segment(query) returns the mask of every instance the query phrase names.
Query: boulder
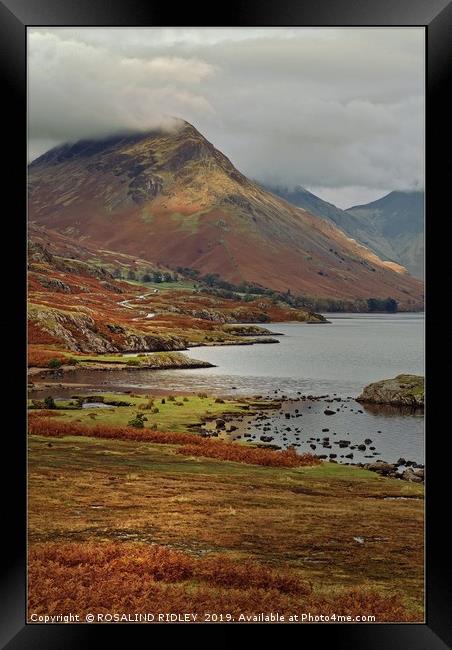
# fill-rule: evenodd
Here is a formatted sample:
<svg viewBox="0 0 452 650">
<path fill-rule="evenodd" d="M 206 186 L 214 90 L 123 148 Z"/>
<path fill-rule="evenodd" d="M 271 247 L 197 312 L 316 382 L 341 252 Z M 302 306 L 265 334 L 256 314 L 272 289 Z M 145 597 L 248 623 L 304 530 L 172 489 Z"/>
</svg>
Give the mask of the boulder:
<svg viewBox="0 0 452 650">
<path fill-rule="evenodd" d="M 423 470 L 408 468 L 402 474 L 402 478 L 407 481 L 412 482 L 422 483 L 424 480 L 424 470 Z"/>
<path fill-rule="evenodd" d="M 389 404 L 399 406 L 408 406 L 416 408 L 424 408 L 424 377 L 419 375 L 401 374 L 392 379 L 388 379 L 373 383 L 366 386 L 361 394 L 356 398 L 358 402 L 380 404 Z"/>
<path fill-rule="evenodd" d="M 383 476 L 387 476 L 391 474 L 396 470 L 396 466 L 392 464 L 381 461 L 377 461 L 374 463 L 370 463 L 364 466 L 369 470 L 377 473 Z"/>
</svg>

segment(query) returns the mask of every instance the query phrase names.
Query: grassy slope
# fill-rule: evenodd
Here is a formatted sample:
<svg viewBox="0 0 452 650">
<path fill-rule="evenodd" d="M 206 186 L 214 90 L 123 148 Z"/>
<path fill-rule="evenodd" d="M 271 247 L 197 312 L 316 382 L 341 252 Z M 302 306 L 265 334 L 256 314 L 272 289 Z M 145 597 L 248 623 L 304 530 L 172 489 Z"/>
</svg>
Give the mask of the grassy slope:
<svg viewBox="0 0 452 650">
<path fill-rule="evenodd" d="M 361 469 L 331 464 L 299 469 L 277 469 L 177 455 L 175 446 L 133 443 L 74 437 L 50 440 L 31 435 L 29 458 L 29 529 L 31 542 L 97 541 L 136 541 L 161 544 L 197 555 L 220 551 L 232 558 L 251 558 L 313 582 L 317 590 L 324 591 L 356 585 L 374 587 L 388 595 L 398 592 L 405 594 L 409 607 L 421 614 L 423 563 L 422 553 L 423 500 L 383 500 L 385 496 L 422 496 L 422 486 L 383 478 Z M 362 537 L 365 544 L 359 544 L 353 537 Z"/>
</svg>

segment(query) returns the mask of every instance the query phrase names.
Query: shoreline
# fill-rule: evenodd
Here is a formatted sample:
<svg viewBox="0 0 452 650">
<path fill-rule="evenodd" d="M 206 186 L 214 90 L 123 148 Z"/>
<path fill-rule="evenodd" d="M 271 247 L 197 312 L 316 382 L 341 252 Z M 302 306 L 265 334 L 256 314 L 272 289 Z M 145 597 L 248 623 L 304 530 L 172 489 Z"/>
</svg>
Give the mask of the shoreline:
<svg viewBox="0 0 452 650">
<path fill-rule="evenodd" d="M 282 395 L 267 396 L 252 394 L 246 396 L 228 393 L 223 393 L 217 400 L 236 401 L 243 403 L 243 411 L 238 413 L 227 409 L 220 415 L 203 414 L 197 421 L 187 425 L 187 429 L 205 438 L 219 438 L 225 441 L 248 446 L 272 449 L 276 451 L 291 448 L 300 449 L 299 453 L 309 452 L 324 462 L 368 469 L 380 475 L 415 482 L 423 482 L 424 464 L 411 459 L 410 453 L 401 452 L 398 462 L 384 460 L 381 452 L 375 451 L 361 458 L 359 453 L 351 451 L 358 449 L 365 443 L 364 449 L 375 450 L 374 434 L 369 427 L 359 436 L 355 430 L 354 438 L 346 438 L 339 425 L 337 437 L 320 433 L 322 416 L 301 408 L 311 409 L 316 402 L 322 411 L 327 406 L 354 404 L 355 398 L 339 398 L 328 395 L 301 395 L 295 398 Z M 140 396 L 164 397 L 170 394 L 176 397 L 196 397 L 204 391 L 182 390 L 163 388 L 122 387 L 107 385 L 65 383 L 41 383 L 30 391 L 38 401 L 45 396 L 38 393 L 50 393 L 56 400 L 85 395 L 92 398 L 97 394 L 101 396 L 106 394 Z M 300 417 L 299 408 L 308 416 L 312 413 L 317 424 L 310 423 L 308 433 L 296 428 L 297 420 L 290 419 Z M 412 415 L 416 412 L 402 407 L 391 411 L 392 415 Z M 385 408 L 381 404 L 379 416 L 385 413 Z M 277 428 L 288 424 L 292 426 L 284 426 L 284 432 Z M 329 428 L 322 428 L 322 432 L 330 432 Z M 312 437 L 302 441 L 308 434 Z M 326 409 L 324 413 L 335 413 Z M 291 430 L 291 435 L 285 432 Z"/>
</svg>

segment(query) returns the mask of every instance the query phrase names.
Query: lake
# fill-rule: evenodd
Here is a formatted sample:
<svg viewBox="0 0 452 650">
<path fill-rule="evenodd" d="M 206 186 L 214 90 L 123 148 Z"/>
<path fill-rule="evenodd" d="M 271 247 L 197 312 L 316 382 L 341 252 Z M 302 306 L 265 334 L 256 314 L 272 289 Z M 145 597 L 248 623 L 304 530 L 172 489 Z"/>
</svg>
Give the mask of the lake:
<svg viewBox="0 0 452 650">
<path fill-rule="evenodd" d="M 318 449 L 318 441 L 309 439 L 326 437 L 321 428 L 329 428 L 333 439 L 350 439 L 352 444 L 362 444 L 365 438 L 372 439 L 375 450 L 362 453 L 354 450 L 353 462 L 360 462 L 369 454 L 392 463 L 400 457 L 423 463 L 423 415 L 394 409 L 364 407 L 353 400 L 366 384 L 402 373 L 424 374 L 424 315 L 419 313 L 381 314 L 325 314 L 331 324 L 272 323 L 264 326 L 273 332 L 281 334 L 278 344 L 259 344 L 248 346 L 217 346 L 192 348 L 187 352 L 189 356 L 216 364 L 213 368 L 153 371 L 137 370 L 114 372 L 75 370 L 68 381 L 95 384 L 98 388 L 182 391 L 203 391 L 216 394 L 240 395 L 285 396 L 299 399 L 301 395 L 325 395 L 342 399 L 336 415 L 327 417 L 323 413 L 329 402 L 313 402 L 309 410 L 306 402 L 302 403 L 303 415 L 296 425 L 302 431 L 296 432 L 290 420 L 291 432 L 281 425 L 287 422 L 285 413 L 275 415 L 268 424 L 275 443 L 285 446 L 297 442 L 301 451 L 310 450 L 310 444 L 316 444 L 316 453 L 335 453 L 336 449 Z M 243 435 L 245 430 L 259 439 L 260 429 L 247 421 L 235 434 Z M 283 408 L 295 408 L 293 401 Z"/>
<path fill-rule="evenodd" d="M 216 364 L 216 368 L 187 370 L 165 373 L 165 383 L 174 381 L 181 387 L 193 383 L 201 388 L 206 387 L 223 391 L 234 386 L 239 393 L 269 392 L 275 387 L 281 388 L 287 395 L 295 395 L 299 390 L 304 394 L 318 394 L 334 392 L 341 396 L 357 396 L 366 384 L 402 373 L 424 374 L 424 314 L 324 314 L 332 324 L 273 323 L 265 325 L 270 331 L 282 333 L 279 344 L 232 347 L 193 348 L 189 353 L 192 357 Z"/>
</svg>

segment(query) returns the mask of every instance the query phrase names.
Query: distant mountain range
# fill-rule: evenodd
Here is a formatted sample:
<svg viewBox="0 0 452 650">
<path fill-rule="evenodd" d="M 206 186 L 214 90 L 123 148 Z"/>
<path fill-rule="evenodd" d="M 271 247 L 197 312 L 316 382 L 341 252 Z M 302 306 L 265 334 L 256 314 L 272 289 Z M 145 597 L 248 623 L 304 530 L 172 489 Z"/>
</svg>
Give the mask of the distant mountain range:
<svg viewBox="0 0 452 650">
<path fill-rule="evenodd" d="M 171 132 L 157 131 L 131 135 L 120 135 L 102 140 L 87 140 L 54 148 L 29 165 L 29 219 L 41 226 L 54 229 L 75 240 L 169 266 L 195 269 L 204 274 L 216 274 L 233 283 L 252 282 L 279 291 L 300 295 L 339 299 L 395 298 L 403 308 L 419 308 L 423 299 L 423 283 L 408 275 L 397 264 L 383 261 L 369 249 L 352 239 L 336 226 L 333 218 L 326 220 L 315 215 L 312 207 L 301 209 L 266 190 L 240 173 L 229 160 L 188 123 L 181 120 L 180 129 Z M 358 216 L 346 213 L 351 223 L 358 223 Z"/>
<path fill-rule="evenodd" d="M 354 206 L 346 210 L 342 210 L 327 202 L 300 186 L 296 187 L 292 190 L 282 187 L 266 186 L 267 189 L 297 206 L 309 211 L 330 221 L 352 237 L 364 244 L 384 260 L 389 260 L 402 265 L 415 277 L 424 278 L 424 193 L 420 191 L 394 191 L 376 201 L 363 205 Z"/>
</svg>

